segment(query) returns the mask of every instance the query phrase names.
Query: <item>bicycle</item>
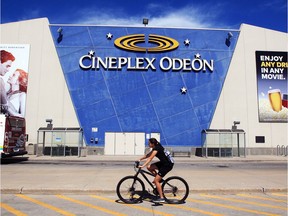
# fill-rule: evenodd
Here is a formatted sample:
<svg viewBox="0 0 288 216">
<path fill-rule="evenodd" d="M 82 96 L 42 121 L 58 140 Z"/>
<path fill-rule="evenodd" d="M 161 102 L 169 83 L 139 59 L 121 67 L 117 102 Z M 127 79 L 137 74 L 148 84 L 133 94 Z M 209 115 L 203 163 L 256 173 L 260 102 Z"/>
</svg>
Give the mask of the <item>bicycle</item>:
<svg viewBox="0 0 288 216">
<path fill-rule="evenodd" d="M 116 189 L 117 194 L 120 200 L 125 203 L 132 204 L 138 203 L 142 201 L 146 191 L 144 182 L 138 177 L 140 173 L 143 177 L 151 187 L 154 195 L 158 196 L 158 192 L 155 186 L 150 182 L 148 178 L 145 174 L 155 177 L 153 174 L 143 169 L 139 168 L 139 162 L 137 161 L 134 165 L 134 169 L 136 173 L 135 175 L 127 176 L 122 178 L 118 183 Z M 189 187 L 186 181 L 182 178 L 178 176 L 171 176 L 166 179 L 162 179 L 162 185 L 163 195 L 166 203 L 171 204 L 177 204 L 184 203 L 189 194 Z"/>
</svg>

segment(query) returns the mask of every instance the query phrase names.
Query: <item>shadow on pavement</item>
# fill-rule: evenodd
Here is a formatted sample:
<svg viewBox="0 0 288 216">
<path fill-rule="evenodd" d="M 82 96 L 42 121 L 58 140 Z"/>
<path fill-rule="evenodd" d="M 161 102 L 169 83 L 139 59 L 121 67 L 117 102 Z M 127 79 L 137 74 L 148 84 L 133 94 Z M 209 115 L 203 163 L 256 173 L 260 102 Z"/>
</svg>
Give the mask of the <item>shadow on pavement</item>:
<svg viewBox="0 0 288 216">
<path fill-rule="evenodd" d="M 9 157 L 5 158 L 1 158 L 1 165 L 4 164 L 2 165 L 7 164 L 20 163 L 24 161 L 28 161 L 29 157 Z"/>
</svg>

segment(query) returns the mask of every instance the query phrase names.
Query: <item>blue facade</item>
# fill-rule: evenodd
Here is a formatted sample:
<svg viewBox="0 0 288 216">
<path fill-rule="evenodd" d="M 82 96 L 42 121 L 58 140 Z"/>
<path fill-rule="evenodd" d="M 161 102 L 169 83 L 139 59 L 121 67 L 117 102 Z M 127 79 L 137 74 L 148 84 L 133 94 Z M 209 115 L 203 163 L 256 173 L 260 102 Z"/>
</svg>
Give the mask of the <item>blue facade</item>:
<svg viewBox="0 0 288 216">
<path fill-rule="evenodd" d="M 201 146 L 201 130 L 209 128 L 220 95 L 240 31 L 161 28 L 137 27 L 77 26 L 63 26 L 51 25 L 50 28 L 66 81 L 78 119 L 83 130 L 87 145 L 104 146 L 105 132 L 143 132 L 147 134 L 160 132 L 161 136 L 161 144 L 171 146 Z M 176 49 L 164 52 L 136 52 L 118 48 L 114 44 L 115 39 L 132 34 L 144 34 L 146 42 L 135 43 L 138 47 L 150 47 L 157 46 L 157 43 L 150 43 L 147 38 L 149 34 L 164 36 L 178 41 L 179 45 Z M 79 60 L 91 50 L 95 51 L 95 56 L 103 60 L 108 57 L 121 57 L 130 58 L 133 65 L 136 58 L 145 59 L 154 59 L 153 64 L 155 71 L 151 66 L 147 70 L 129 69 L 127 64 L 119 70 L 102 67 L 98 69 L 91 68 L 85 70 L 79 66 Z M 200 59 L 209 62 L 213 61 L 213 71 L 208 69 L 197 71 L 162 69 L 168 67 L 168 60 L 160 66 L 161 59 L 188 59 L 192 61 L 197 53 L 201 55 Z M 229 32 L 234 34 L 228 47 L 225 41 Z M 98 144 L 90 143 L 90 138 L 98 138 Z M 59 39 L 59 34 L 57 30 L 62 27 L 63 38 Z M 86 58 L 83 64 L 88 65 L 90 60 Z M 187 93 L 179 91 L 183 87 L 187 89 Z M 112 34 L 113 38 L 107 38 L 108 33 Z M 183 42 L 189 38 L 189 45 Z M 148 63 L 144 61 L 144 67 Z M 200 68 L 199 63 L 195 66 Z"/>
</svg>

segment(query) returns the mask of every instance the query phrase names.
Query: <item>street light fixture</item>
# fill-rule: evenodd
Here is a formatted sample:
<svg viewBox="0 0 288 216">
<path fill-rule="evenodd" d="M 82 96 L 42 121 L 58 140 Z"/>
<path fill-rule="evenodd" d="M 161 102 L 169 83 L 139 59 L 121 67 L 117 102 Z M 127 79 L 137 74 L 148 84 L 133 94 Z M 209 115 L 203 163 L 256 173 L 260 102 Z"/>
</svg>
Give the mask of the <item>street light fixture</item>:
<svg viewBox="0 0 288 216">
<path fill-rule="evenodd" d="M 240 121 L 234 121 L 233 123 L 232 130 L 237 130 L 237 125 L 240 124 Z"/>
<path fill-rule="evenodd" d="M 54 128 L 53 127 L 52 121 L 54 120 L 51 119 L 46 119 L 47 124 L 47 128 L 50 129 Z"/>
<path fill-rule="evenodd" d="M 147 18 L 143 18 L 143 23 L 145 26 L 148 25 L 149 21 L 149 19 Z"/>
</svg>

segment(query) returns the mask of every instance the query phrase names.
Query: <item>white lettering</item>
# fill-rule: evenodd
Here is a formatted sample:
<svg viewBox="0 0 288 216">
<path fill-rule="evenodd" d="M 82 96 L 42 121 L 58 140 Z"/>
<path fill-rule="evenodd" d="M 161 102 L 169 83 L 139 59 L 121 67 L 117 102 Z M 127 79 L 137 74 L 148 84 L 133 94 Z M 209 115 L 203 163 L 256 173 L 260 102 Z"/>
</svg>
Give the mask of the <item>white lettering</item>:
<svg viewBox="0 0 288 216">
<path fill-rule="evenodd" d="M 98 70 L 102 68 L 106 70 L 122 70 L 122 68 L 126 68 L 128 70 L 140 70 L 142 71 L 150 69 L 154 71 L 156 70 L 155 61 L 156 63 L 156 58 L 148 58 L 138 57 L 134 58 L 130 57 L 106 57 L 102 59 L 101 57 L 96 57 L 89 55 L 85 55 L 79 58 L 79 67 L 85 70 L 91 69 Z M 192 71 L 197 72 L 209 70 L 212 73 L 214 69 L 214 60 L 207 61 L 206 59 L 194 58 L 196 59 L 191 59 L 183 58 L 185 59 L 177 58 L 164 57 L 160 59 L 159 64 L 160 69 L 164 72 L 169 71 L 175 71 L 190 72 Z M 279 73 L 284 70 L 281 68 L 276 71 L 276 69 L 274 73 Z"/>
<path fill-rule="evenodd" d="M 82 56 L 79 60 L 79 65 L 82 69 L 86 70 L 91 68 L 91 64 L 89 65 L 84 65 L 83 62 L 85 59 L 90 59 L 91 61 L 91 56 L 89 55 L 86 55 Z"/>
<path fill-rule="evenodd" d="M 135 69 L 135 66 L 132 66 L 131 61 L 131 57 L 129 57 L 128 60 L 128 64 L 127 69 L 130 70 Z"/>
<path fill-rule="evenodd" d="M 269 56 L 263 55 L 261 55 L 260 58 L 261 61 L 282 61 L 283 57 L 284 56 L 271 56 L 267 55 Z"/>
<path fill-rule="evenodd" d="M 136 68 L 139 70 L 143 70 L 144 68 L 143 64 L 144 66 L 144 58 L 136 58 Z"/>
<path fill-rule="evenodd" d="M 204 59 L 203 62 L 204 64 L 203 71 L 206 71 L 206 65 L 208 67 L 211 72 L 213 72 L 214 68 L 214 60 L 211 60 L 210 65 L 208 61 Z"/>
<path fill-rule="evenodd" d="M 172 62 L 171 58 L 166 57 L 162 57 L 164 58 L 161 58 L 160 63 L 160 67 L 163 71 L 167 71 L 171 69 L 172 66 Z M 166 61 L 167 67 L 164 66 L 164 64 Z"/>
<path fill-rule="evenodd" d="M 152 70 L 156 70 L 155 65 L 154 67 L 153 63 L 155 60 L 155 58 L 152 58 L 151 60 L 147 58 L 145 58 L 145 59 L 148 64 L 145 69 L 148 70 L 148 68 L 152 67 L 151 68 Z"/>
<path fill-rule="evenodd" d="M 285 80 L 285 76 L 284 78 L 283 74 L 262 74 L 261 78 L 264 79 L 269 79 L 272 80 L 270 79 L 279 80 Z"/>
<path fill-rule="evenodd" d="M 101 68 L 100 67 L 101 64 L 103 68 L 106 69 L 107 69 L 107 63 L 108 59 L 106 56 L 105 61 L 105 63 L 101 58 L 97 57 L 97 69 Z"/>
<path fill-rule="evenodd" d="M 191 69 L 191 60 L 189 59 L 183 59 L 183 71 L 191 71 L 192 67 Z"/>
<path fill-rule="evenodd" d="M 127 58 L 123 57 L 119 57 L 118 60 L 119 61 L 118 65 L 118 69 L 122 69 L 123 65 L 124 67 L 126 63 L 127 65 L 127 60 L 128 62 Z"/>
<path fill-rule="evenodd" d="M 176 71 L 181 70 L 182 66 L 183 68 L 183 63 L 181 59 L 177 58 L 173 58 L 172 61 L 172 70 Z"/>
<path fill-rule="evenodd" d="M 201 71 L 203 67 L 203 63 L 201 59 L 194 59 L 192 62 L 192 69 L 197 72 Z M 197 66 L 198 64 L 198 68 Z"/>
<path fill-rule="evenodd" d="M 116 66 L 117 62 L 117 58 L 115 57 L 109 57 L 109 62 L 108 66 L 109 64 L 108 68 L 111 69 L 117 69 L 117 64 Z"/>
<path fill-rule="evenodd" d="M 283 73 L 284 72 L 284 68 L 271 68 L 270 71 L 270 73 Z"/>
</svg>

